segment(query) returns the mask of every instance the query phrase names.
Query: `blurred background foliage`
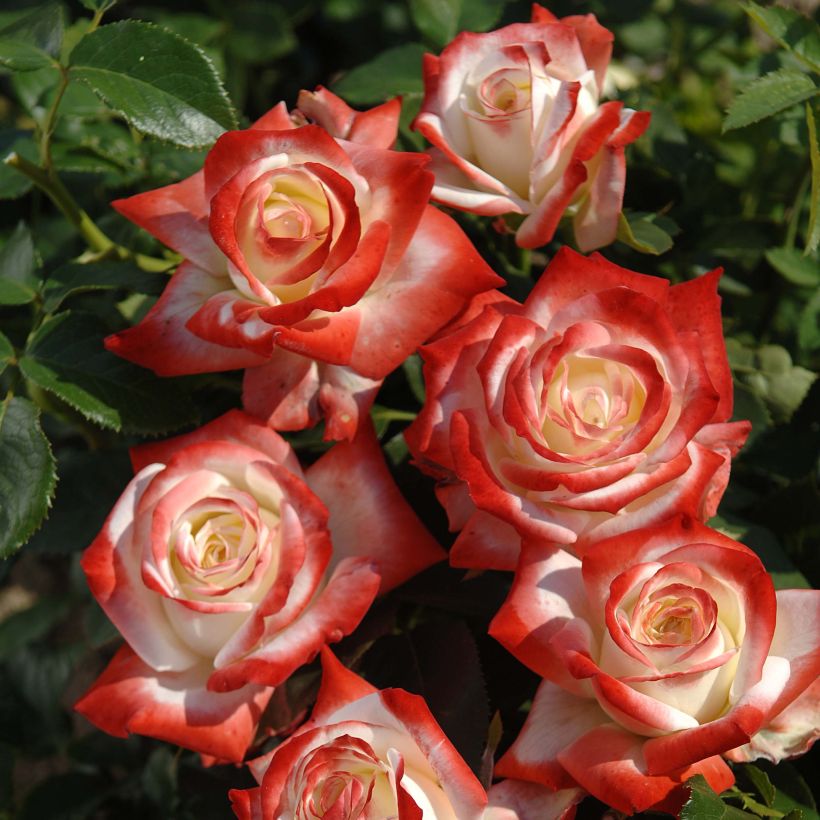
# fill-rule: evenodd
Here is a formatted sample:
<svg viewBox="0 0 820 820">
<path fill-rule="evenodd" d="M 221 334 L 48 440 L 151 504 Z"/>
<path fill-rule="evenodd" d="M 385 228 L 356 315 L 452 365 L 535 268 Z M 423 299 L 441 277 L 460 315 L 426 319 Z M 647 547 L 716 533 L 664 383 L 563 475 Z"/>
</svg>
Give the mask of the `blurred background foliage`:
<svg viewBox="0 0 820 820">
<path fill-rule="evenodd" d="M 163 381 L 104 352 L 101 337 L 140 318 L 155 299 L 176 259 L 108 207 L 112 199 L 179 180 L 198 169 L 214 135 L 234 125 L 231 106 L 218 90 L 220 80 L 243 127 L 281 100 L 293 107 L 299 90 L 325 84 L 360 108 L 403 95 L 401 149 L 421 150 L 424 142 L 408 128 L 422 98 L 421 53 L 442 48 L 459 29 L 485 30 L 529 18 L 529 3 L 500 0 L 218 0 L 112 4 L 106 0 L 41 4 L 6 0 L 0 8 L 0 155 L 22 158 L 0 170 L 0 553 L 0 687 L 0 817 L 45 820 L 60 818 L 229 818 L 227 789 L 249 785 L 249 774 L 234 767 L 202 767 L 197 756 L 144 738 L 114 739 L 95 731 L 69 708 L 112 654 L 120 639 L 88 592 L 77 561 L 130 477 L 127 447 L 140 440 L 205 422 L 239 403 L 239 375 L 221 374 Z M 734 464 L 731 483 L 714 524 L 758 551 L 780 587 L 817 585 L 820 580 L 818 465 L 820 450 L 820 267 L 817 254 L 820 169 L 815 122 L 818 118 L 816 0 L 769 9 L 728 0 L 554 0 L 548 7 L 558 15 L 594 12 L 616 37 L 609 95 L 653 114 L 649 132 L 629 149 L 625 213 L 619 241 L 602 253 L 623 266 L 679 282 L 721 265 L 727 349 L 736 379 L 736 417 L 753 420 L 753 437 Z M 391 594 L 338 650 L 377 686 L 401 686 L 422 694 L 469 763 L 487 782 L 494 748 L 503 750 L 516 735 L 537 680 L 485 634 L 487 625 L 506 594 L 510 577 L 489 572 L 473 578 L 440 565 Z M 125 110 L 81 81 L 95 59 L 83 37 L 105 12 L 98 39 L 117 21 L 143 20 L 168 30 L 150 35 L 191 65 L 191 83 L 202 81 L 210 98 L 198 132 L 165 132 L 150 123 L 150 111 Z M 810 788 L 816 753 L 791 764 L 744 767 L 726 805 L 697 786 L 687 811 L 689 817 L 818 817 Z M 428 482 L 409 463 L 401 432 L 424 398 L 416 355 L 386 381 L 373 417 L 400 487 L 444 545 L 452 540 Z M 547 260 L 570 233 L 528 258 L 479 218 L 458 214 L 457 218 L 517 299 L 525 297 Z M 19 167 L 43 167 L 125 253 L 92 253 L 76 229 Z M 280 689 L 265 719 L 265 735 L 274 737 L 305 715 L 317 688 L 318 672 L 313 664 Z M 320 429 L 288 436 L 307 462 L 325 447 Z M 604 807 L 587 800 L 578 817 L 601 817 Z M 55 62 L 74 65 L 71 83 Z M 155 264 L 140 264 L 138 253 L 150 254 Z"/>
</svg>

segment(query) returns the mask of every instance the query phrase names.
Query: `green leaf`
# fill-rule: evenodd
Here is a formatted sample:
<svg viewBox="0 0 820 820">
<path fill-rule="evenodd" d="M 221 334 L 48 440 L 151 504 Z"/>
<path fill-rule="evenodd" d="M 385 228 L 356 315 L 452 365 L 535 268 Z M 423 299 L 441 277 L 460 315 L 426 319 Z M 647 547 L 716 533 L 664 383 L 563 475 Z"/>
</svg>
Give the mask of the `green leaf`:
<svg viewBox="0 0 820 820">
<path fill-rule="evenodd" d="M 458 25 L 458 30 L 480 32 L 490 30 L 499 20 L 507 0 L 463 0 Z"/>
<path fill-rule="evenodd" d="M 759 760 L 754 763 L 766 772 L 776 789 L 776 795 L 774 801 L 774 806 L 782 811 L 787 812 L 786 817 L 791 819 L 790 814 L 794 811 L 799 811 L 803 820 L 820 820 L 820 815 L 817 811 L 817 806 L 811 790 L 795 766 L 787 761 L 781 761 L 777 766 L 763 760 Z"/>
<path fill-rule="evenodd" d="M 333 91 L 352 104 L 369 104 L 383 101 L 396 95 L 423 93 L 423 82 L 421 69 L 422 55 L 427 51 L 421 44 L 409 43 L 385 51 L 369 62 L 354 68 L 333 85 Z"/>
<path fill-rule="evenodd" d="M 86 83 L 104 102 L 119 113 L 137 130 L 178 145 L 191 148 L 209 145 L 227 129 L 236 127 L 235 115 L 213 65 L 200 48 L 177 35 L 152 24 L 130 20 L 103 26 L 84 38 L 71 54 L 71 76 Z"/>
<path fill-rule="evenodd" d="M 31 339 L 19 366 L 27 379 L 55 395 L 95 423 L 118 431 L 122 429 L 147 433 L 162 433 L 189 423 L 196 418 L 196 410 L 191 401 L 173 382 L 159 379 L 149 371 L 138 367 L 106 351 L 102 342 L 108 330 L 99 319 L 88 314 L 63 312 L 44 322 Z"/>
<path fill-rule="evenodd" d="M 744 774 L 753 784 L 767 806 L 773 807 L 776 791 L 768 776 L 763 770 L 756 766 L 746 763 L 743 767 Z"/>
<path fill-rule="evenodd" d="M 818 143 L 818 136 L 815 118 L 810 104 L 806 102 L 806 116 L 808 131 L 811 168 L 810 211 L 809 223 L 806 242 L 806 254 L 811 253 L 817 249 L 820 244 L 820 147 Z"/>
<path fill-rule="evenodd" d="M 7 399 L 0 407 L 0 557 L 7 557 L 23 545 L 42 522 L 50 505 L 56 483 L 55 462 L 48 442 L 39 424 L 39 411 L 30 401 L 17 397 Z"/>
<path fill-rule="evenodd" d="M 779 247 L 766 251 L 765 256 L 770 265 L 788 281 L 796 285 L 812 287 L 820 284 L 820 268 L 816 260 L 808 258 L 794 248 Z"/>
<path fill-rule="evenodd" d="M 43 290 L 44 301 L 43 306 L 46 312 L 53 313 L 65 299 L 77 293 L 102 290 L 124 289 L 129 291 L 151 295 L 160 293 L 168 280 L 164 275 L 147 273 L 129 262 L 104 261 L 90 264 L 68 263 L 55 270 L 46 281 Z"/>
<path fill-rule="evenodd" d="M 659 255 L 669 250 L 673 245 L 673 241 L 670 235 L 653 221 L 653 214 L 637 213 L 620 213 L 619 218 L 617 239 L 637 251 L 645 254 Z"/>
<path fill-rule="evenodd" d="M 727 806 L 713 790 L 702 775 L 697 775 L 686 781 L 685 786 L 690 790 L 690 795 L 681 811 L 680 820 L 722 820 L 726 813 Z"/>
<path fill-rule="evenodd" d="M 434 46 L 441 48 L 453 39 L 458 30 L 460 14 L 462 7 L 462 0 L 410 0 L 410 9 L 413 21 L 419 30 Z"/>
<path fill-rule="evenodd" d="M 723 132 L 743 127 L 768 117 L 816 95 L 818 90 L 813 80 L 808 75 L 789 69 L 779 69 L 755 80 L 736 97 L 729 107 L 723 126 Z"/>
<path fill-rule="evenodd" d="M 166 816 L 172 813 L 173 806 L 177 801 L 177 758 L 169 748 L 162 746 L 152 752 L 143 769 L 141 777 L 141 785 L 143 793 L 158 809 L 159 814 Z"/>
<path fill-rule="evenodd" d="M 820 26 L 795 10 L 776 5 L 765 7 L 748 0 L 740 6 L 767 34 L 800 57 L 816 71 L 820 72 Z"/>
<path fill-rule="evenodd" d="M 35 299 L 39 285 L 38 279 L 35 275 L 36 259 L 32 238 L 26 227 L 21 221 L 0 251 L 0 305 L 17 305 L 29 303 Z"/>
<path fill-rule="evenodd" d="M 63 36 L 63 17 L 61 5 L 57 3 L 47 3 L 19 17 L 0 29 L 0 65 L 16 71 L 30 71 L 52 65 L 60 50 Z"/>
<path fill-rule="evenodd" d="M 72 603 L 67 596 L 44 598 L 25 610 L 15 612 L 0 623 L 0 661 L 7 661 L 13 658 L 16 653 L 26 646 L 45 637 L 64 616 Z"/>
<path fill-rule="evenodd" d="M 2 374 L 7 366 L 14 358 L 14 349 L 12 344 L 8 338 L 0 331 L 0 374 Z"/>
</svg>

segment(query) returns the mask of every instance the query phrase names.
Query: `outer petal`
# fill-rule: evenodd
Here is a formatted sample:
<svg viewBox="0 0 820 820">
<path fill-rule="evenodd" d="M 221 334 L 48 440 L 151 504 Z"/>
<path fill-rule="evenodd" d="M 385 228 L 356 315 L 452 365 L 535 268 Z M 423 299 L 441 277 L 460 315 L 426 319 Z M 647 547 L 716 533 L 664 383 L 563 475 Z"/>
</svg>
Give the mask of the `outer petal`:
<svg viewBox="0 0 820 820">
<path fill-rule="evenodd" d="M 358 112 L 351 108 L 340 98 L 322 86 L 318 86 L 313 92 L 300 91 L 297 103 L 297 107 L 300 112 L 328 131 L 332 136 L 380 148 L 390 149 L 396 141 L 401 107 L 401 98 L 396 98 L 363 112 Z"/>
<path fill-rule="evenodd" d="M 156 304 L 136 326 L 106 338 L 105 345 L 108 350 L 128 360 L 149 368 L 160 376 L 169 376 L 227 370 L 264 364 L 265 359 L 249 351 L 230 348 L 204 341 L 186 328 L 187 321 L 211 298 L 223 293 L 232 286 L 226 277 L 212 275 L 190 263 L 182 263 L 172 277 Z"/>
<path fill-rule="evenodd" d="M 138 446 L 131 449 L 131 460 L 136 472 L 150 464 L 161 463 L 166 464 L 181 450 L 192 445 L 220 441 L 237 443 L 256 450 L 277 464 L 281 464 L 296 477 L 301 477 L 302 471 L 296 456 L 289 443 L 277 433 L 251 416 L 239 410 L 232 410 L 191 432 L 159 441 Z"/>
<path fill-rule="evenodd" d="M 226 261 L 213 241 L 208 230 L 209 201 L 205 194 L 203 172 L 199 171 L 181 182 L 112 202 L 112 206 L 125 217 L 153 235 L 163 243 L 179 253 L 198 267 L 215 274 L 226 273 Z"/>
<path fill-rule="evenodd" d="M 253 789 L 243 790 L 233 789 L 229 791 L 228 796 L 231 802 L 234 813 L 239 820 L 264 820 L 262 812 L 261 791 L 258 787 Z"/>
<path fill-rule="evenodd" d="M 136 649 L 154 668 L 168 672 L 189 669 L 200 660 L 178 637 L 170 625 L 163 609 L 161 597 L 145 587 L 141 577 L 142 549 L 135 549 L 131 542 L 135 519 L 140 502 L 153 479 L 162 469 L 158 464 L 145 468 L 131 481 L 109 515 L 100 533 L 83 555 L 81 562 L 92 593 L 111 620 Z"/>
<path fill-rule="evenodd" d="M 489 804 L 485 812 L 483 820 L 567 820 L 574 818 L 577 804 L 584 798 L 585 792 L 577 787 L 554 791 L 537 784 L 519 780 L 507 779 L 491 787 L 488 793 Z"/>
<path fill-rule="evenodd" d="M 281 348 L 275 348 L 268 363 L 261 366 L 246 369 L 243 378 L 242 402 L 245 410 L 267 422 L 273 428 L 279 430 L 300 430 L 314 425 L 319 419 L 318 395 L 320 382 L 317 363 L 310 358 L 298 355 Z"/>
<path fill-rule="evenodd" d="M 515 569 L 519 559 L 521 537 L 511 525 L 488 513 L 478 510 L 470 517 L 451 548 L 449 558 L 451 566 L 461 568 L 490 569 L 511 571 Z"/>
<path fill-rule="evenodd" d="M 728 766 L 718 757 L 705 759 L 690 767 L 663 775 L 651 776 L 646 774 L 641 752 L 641 739 L 609 723 L 589 732 L 558 755 L 558 760 L 581 787 L 605 803 L 627 814 L 632 814 L 652 808 L 677 814 L 687 796 L 681 784 L 696 774 L 702 774 L 714 790 L 719 793 L 733 784 L 734 778 Z"/>
<path fill-rule="evenodd" d="M 337 444 L 307 470 L 308 484 L 329 508 L 335 562 L 351 556 L 359 556 L 374 561 L 382 578 L 380 593 L 388 591 L 432 564 L 444 559 L 445 553 L 428 532 L 402 496 L 388 470 L 371 424 L 368 422 L 352 442 Z"/>
<path fill-rule="evenodd" d="M 320 689 L 310 719 L 312 724 L 326 723 L 333 713 L 345 706 L 378 690 L 361 677 L 346 667 L 340 662 L 329 648 L 323 647 L 321 652 L 322 672 L 322 679 Z"/>
<path fill-rule="evenodd" d="M 697 329 L 700 350 L 713 385 L 721 398 L 711 421 L 722 422 L 730 418 L 733 404 L 733 385 L 726 352 L 720 308 L 721 300 L 716 289 L 723 269 L 718 268 L 690 281 L 675 285 L 669 291 L 668 312 L 675 326 L 682 331 L 691 330 L 693 326 Z"/>
<path fill-rule="evenodd" d="M 809 750 L 820 735 L 820 679 L 818 679 L 794 701 L 772 719 L 744 745 L 727 752 L 724 756 L 735 762 L 748 762 L 761 758 L 777 763 L 784 759 L 803 754 Z"/>
<path fill-rule="evenodd" d="M 98 727 L 113 735 L 124 737 L 131 733 L 147 735 L 225 760 L 240 762 L 253 739 L 259 719 L 273 691 L 272 687 L 250 686 L 227 694 L 210 692 L 204 686 L 210 668 L 206 663 L 181 673 L 159 673 L 149 667 L 126 645 L 119 650 L 108 667 L 89 691 L 75 705 L 76 709 Z"/>
<path fill-rule="evenodd" d="M 569 789 L 576 784 L 558 761 L 559 754 L 587 733 L 608 722 L 608 718 L 594 700 L 570 694 L 552 683 L 544 681 L 539 687 L 524 726 L 515 741 L 496 766 L 495 775 L 519 779 L 539 784 L 547 788 L 558 790 Z"/>
<path fill-rule="evenodd" d="M 402 725 L 418 746 L 431 766 L 453 807 L 455 816 L 462 820 L 479 820 L 487 803 L 487 796 L 483 788 L 455 748 L 446 737 L 432 715 L 423 698 L 398 689 L 388 689 L 380 693 L 382 703 Z"/>
</svg>

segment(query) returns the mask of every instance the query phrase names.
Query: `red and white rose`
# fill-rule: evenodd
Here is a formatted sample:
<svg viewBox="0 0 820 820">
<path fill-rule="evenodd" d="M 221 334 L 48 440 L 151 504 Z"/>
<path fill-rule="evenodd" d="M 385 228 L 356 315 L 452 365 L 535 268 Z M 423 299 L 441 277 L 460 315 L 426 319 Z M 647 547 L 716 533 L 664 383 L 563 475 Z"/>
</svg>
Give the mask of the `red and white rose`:
<svg viewBox="0 0 820 820">
<path fill-rule="evenodd" d="M 317 820 L 322 817 L 337 820 L 528 820 L 571 817 L 581 792 L 574 788 L 559 792 L 511 781 L 493 787 L 488 794 L 441 729 L 422 698 L 399 689 L 378 690 L 344 666 L 324 648 L 322 685 L 311 719 L 280 746 L 250 764 L 260 787 L 230 792 L 235 812 L 239 820 Z"/>
<path fill-rule="evenodd" d="M 600 102 L 614 35 L 600 25 L 592 14 L 559 19 L 536 3 L 532 23 L 514 24 L 485 34 L 461 33 L 437 57 L 427 54 L 424 59 L 425 99 L 414 125 L 433 145 L 434 199 L 446 205 L 484 215 L 517 214 L 524 217 L 515 235 L 518 245 L 529 248 L 547 244 L 564 214 L 572 217 L 577 246 L 588 252 L 615 240 L 625 186 L 625 146 L 639 137 L 649 125 L 649 113 L 625 109 L 620 101 Z"/>
<path fill-rule="evenodd" d="M 820 591 L 804 589 L 774 591 L 772 580 L 755 554 L 743 545 L 683 515 L 659 526 L 621 534 L 590 547 L 582 560 L 561 549 L 547 555 L 525 543 L 511 593 L 489 629 L 520 660 L 544 678 L 520 736 L 495 768 L 498 775 L 532 781 L 558 790 L 576 785 L 626 814 L 652 808 L 675 812 L 685 797 L 681 782 L 695 774 L 702 773 L 718 793 L 732 784 L 733 775 L 721 756 L 744 761 L 763 755 L 774 761 L 806 751 L 817 736 L 820 710 L 816 681 L 820 672 Z"/>
<path fill-rule="evenodd" d="M 304 473 L 288 443 L 270 428 L 239 411 L 232 411 L 195 432 L 132 450 L 136 474 L 81 561 L 93 595 L 127 641 L 76 708 L 97 726 L 113 735 L 146 734 L 225 760 L 240 761 L 254 737 L 259 718 L 274 688 L 328 644 L 353 631 L 379 592 L 387 591 L 444 556 L 392 482 L 371 427 L 365 427 L 353 442 L 335 445 Z"/>
<path fill-rule="evenodd" d="M 327 415 L 327 438 L 352 438 L 382 379 L 424 341 L 463 308 L 469 298 L 500 283 L 453 220 L 428 204 L 433 179 L 424 155 L 387 150 L 395 138 L 399 104 L 393 102 L 366 113 L 355 112 L 327 90 L 300 96 L 301 113 L 292 116 L 281 103 L 248 130 L 225 133 L 208 153 L 203 170 L 182 182 L 115 202 L 116 209 L 185 257 L 155 306 L 137 326 L 107 339 L 109 349 L 164 376 L 246 368 L 245 408 L 281 429 L 300 429 Z M 306 116 L 333 130 L 304 124 Z"/>
<path fill-rule="evenodd" d="M 450 555 L 454 565 L 479 568 L 514 569 L 521 539 L 561 544 L 581 555 L 589 541 L 657 522 L 682 511 L 702 520 L 712 517 L 728 481 L 731 459 L 748 436 L 748 422 L 731 422 L 733 389 L 723 340 L 717 284 L 719 270 L 680 285 L 623 269 L 596 255 L 587 258 L 565 248 L 556 255 L 523 305 L 498 294 L 479 297 L 466 315 L 470 318 L 422 349 L 428 401 L 405 435 L 418 466 L 440 480 L 437 493 L 448 513 L 452 530 L 462 530 Z"/>
</svg>

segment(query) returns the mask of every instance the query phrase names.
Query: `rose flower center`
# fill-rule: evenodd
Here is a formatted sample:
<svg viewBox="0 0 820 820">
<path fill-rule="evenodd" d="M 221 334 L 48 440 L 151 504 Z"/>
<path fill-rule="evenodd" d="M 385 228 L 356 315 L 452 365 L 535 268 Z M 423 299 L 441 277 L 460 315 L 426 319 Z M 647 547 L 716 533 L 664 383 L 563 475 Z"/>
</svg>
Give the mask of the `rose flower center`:
<svg viewBox="0 0 820 820">
<path fill-rule="evenodd" d="M 626 433 L 638 420 L 646 400 L 646 391 L 630 369 L 621 363 L 573 353 L 564 358 L 555 370 L 546 392 L 546 409 L 542 429 L 546 441 L 557 451 L 577 452 L 579 447 L 596 447 Z"/>
<path fill-rule="evenodd" d="M 488 116 L 513 114 L 527 109 L 531 104 L 531 81 L 528 72 L 516 69 L 502 69 L 493 73 L 484 79 L 478 88 L 478 98 L 483 110 L 479 112 Z"/>
</svg>

